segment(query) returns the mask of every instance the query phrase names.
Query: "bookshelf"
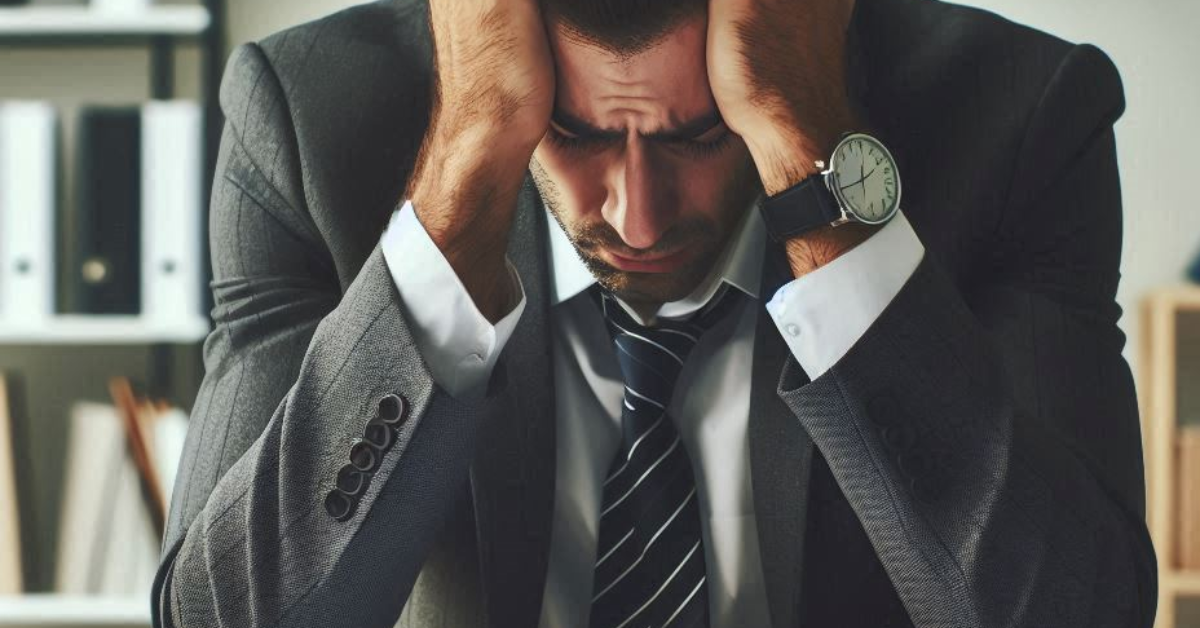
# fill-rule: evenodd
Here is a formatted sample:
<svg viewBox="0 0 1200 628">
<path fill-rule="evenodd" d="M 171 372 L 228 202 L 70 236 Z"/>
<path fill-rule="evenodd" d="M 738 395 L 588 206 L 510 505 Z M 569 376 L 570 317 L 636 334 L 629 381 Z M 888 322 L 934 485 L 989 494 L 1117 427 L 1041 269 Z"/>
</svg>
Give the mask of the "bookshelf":
<svg viewBox="0 0 1200 628">
<path fill-rule="evenodd" d="M 182 343 L 198 342 L 204 339 L 209 330 L 209 319 L 198 316 L 191 320 L 160 323 L 146 320 L 138 316 L 108 315 L 58 315 L 42 324 L 30 326 L 0 325 L 0 345 L 11 344 L 41 344 L 80 345 Z"/>
<path fill-rule="evenodd" d="M 1181 314 L 1200 314 L 1200 286 L 1180 286 L 1160 289 L 1148 295 L 1144 302 L 1142 364 L 1139 399 L 1141 407 L 1144 453 L 1147 476 L 1147 520 L 1159 562 L 1159 598 L 1156 628 L 1188 628 L 1177 624 L 1178 609 L 1182 598 L 1200 598 L 1200 571 L 1184 571 L 1177 566 L 1177 529 L 1178 467 L 1177 444 L 1179 429 L 1179 389 L 1178 382 L 1180 350 L 1178 322 Z"/>
<path fill-rule="evenodd" d="M 0 8 L 0 49 L 45 49 L 83 57 L 98 49 L 129 48 L 148 52 L 147 95 L 153 100 L 170 100 L 175 94 L 177 49 L 185 42 L 195 46 L 199 54 L 196 70 L 204 133 L 202 147 L 201 225 L 207 224 L 207 207 L 223 120 L 217 98 L 226 56 L 224 0 L 194 0 L 194 4 L 157 4 L 131 11 L 100 10 L 87 5 L 43 5 L 33 4 Z M 65 414 L 66 397 L 86 388 L 84 380 L 115 364 L 117 369 L 145 363 L 144 373 L 153 389 L 169 388 L 185 398 L 195 394 L 193 377 L 176 378 L 180 371 L 189 376 L 199 354 L 198 346 L 212 327 L 208 317 L 201 314 L 164 320 L 140 316 L 112 315 L 56 315 L 41 321 L 0 320 L 0 354 L 5 355 L 6 368 L 30 369 L 29 386 L 29 411 L 38 418 L 26 425 L 32 438 L 53 439 L 59 428 L 44 420 Z M 81 628 L 99 625 L 112 628 L 144 628 L 151 625 L 149 593 L 132 597 L 79 596 L 45 592 L 53 565 L 42 554 L 52 551 L 47 542 L 53 535 L 37 531 L 34 545 L 36 582 L 31 592 L 0 597 L 0 628 Z M 39 461 L 33 491 L 52 491 L 59 472 L 53 464 Z M 41 529 L 47 512 L 57 516 L 58 505 L 47 505 L 61 495 L 46 493 L 31 502 Z M 80 93 L 79 100 L 103 100 L 107 94 Z M 4 98 L 21 98 L 20 88 L 8 87 Z M 208 260 L 207 243 L 200 232 L 201 259 Z M 41 408 L 33 408 L 36 398 L 43 400 Z M 202 300 L 204 310 L 212 303 Z"/>
<path fill-rule="evenodd" d="M 72 628 L 78 626 L 91 626 L 111 628 L 142 628 L 151 624 L 149 600 L 130 600 L 115 598 L 68 596 L 49 594 L 28 594 L 15 597 L 0 597 L 0 628 Z"/>
<path fill-rule="evenodd" d="M 210 24 L 210 13 L 204 6 L 158 6 L 135 12 L 101 11 L 84 6 L 50 6 L 40 7 L 35 6 L 0 8 L 0 38 L 75 37 L 150 36 L 156 35 L 200 36 Z"/>
</svg>

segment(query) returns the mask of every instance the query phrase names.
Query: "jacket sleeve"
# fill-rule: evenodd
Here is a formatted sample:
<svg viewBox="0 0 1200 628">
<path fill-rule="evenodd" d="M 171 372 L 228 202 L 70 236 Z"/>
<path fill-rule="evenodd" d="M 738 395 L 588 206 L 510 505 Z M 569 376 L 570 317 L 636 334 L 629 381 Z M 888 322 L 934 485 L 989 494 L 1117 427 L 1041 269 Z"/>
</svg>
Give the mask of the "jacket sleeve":
<svg viewBox="0 0 1200 628">
<path fill-rule="evenodd" d="M 232 54 L 220 91 L 226 120 L 215 177 L 210 217 L 215 327 L 204 347 L 206 373 L 193 412 L 172 502 L 163 557 L 152 592 L 153 622 L 157 627 L 392 626 L 401 611 L 437 531 L 466 483 L 481 411 L 504 390 L 504 361 L 497 365 L 483 397 L 457 401 L 434 384 L 416 346 L 401 302 L 378 245 L 343 295 L 328 250 L 306 207 L 295 140 L 284 92 L 260 47 L 245 43 Z M 353 447 L 364 474 L 348 468 Z M 383 429 L 372 419 L 400 418 Z"/>
<path fill-rule="evenodd" d="M 1100 50 L 1084 44 L 1068 53 L 1043 95 L 1027 129 L 1005 211 L 978 269 L 958 286 L 930 250 L 898 294 L 856 344 L 829 371 L 810 382 L 792 357 L 786 363 L 778 391 L 812 437 L 866 532 L 915 626 L 922 628 L 1054 626 L 1058 628 L 1149 627 L 1153 622 L 1157 588 L 1155 556 L 1144 521 L 1144 490 L 1138 410 L 1130 371 L 1121 353 L 1125 339 L 1117 324 L 1121 311 L 1115 301 L 1121 248 L 1121 201 L 1112 125 L 1123 110 L 1122 87 L 1115 67 Z"/>
</svg>

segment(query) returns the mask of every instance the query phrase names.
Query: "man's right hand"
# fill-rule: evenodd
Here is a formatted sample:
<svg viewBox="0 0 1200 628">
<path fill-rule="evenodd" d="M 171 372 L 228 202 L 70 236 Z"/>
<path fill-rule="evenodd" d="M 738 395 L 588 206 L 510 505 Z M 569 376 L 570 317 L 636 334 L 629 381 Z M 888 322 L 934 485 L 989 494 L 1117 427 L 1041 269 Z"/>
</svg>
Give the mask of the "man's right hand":
<svg viewBox="0 0 1200 628">
<path fill-rule="evenodd" d="M 420 221 L 453 268 L 483 315 L 494 323 L 504 316 L 512 296 L 504 258 L 518 194 L 532 153 L 546 132 L 554 99 L 554 70 L 544 23 L 536 0 L 430 0 L 430 22 L 434 41 L 436 78 L 432 116 L 406 193 Z"/>
</svg>

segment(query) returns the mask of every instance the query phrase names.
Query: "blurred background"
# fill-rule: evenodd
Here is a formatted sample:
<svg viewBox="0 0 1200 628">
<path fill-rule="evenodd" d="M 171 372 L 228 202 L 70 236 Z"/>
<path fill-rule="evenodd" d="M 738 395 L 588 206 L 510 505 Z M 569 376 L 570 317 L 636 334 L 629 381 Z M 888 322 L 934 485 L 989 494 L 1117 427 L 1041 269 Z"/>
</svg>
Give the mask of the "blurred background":
<svg viewBox="0 0 1200 628">
<path fill-rule="evenodd" d="M 226 59 L 233 46 L 347 7 L 345 0 L 192 0 L 0 0 L 0 626 L 149 626 L 148 588 L 157 562 L 164 514 L 190 410 L 203 373 L 201 346 L 208 329 L 206 208 L 221 119 L 215 96 Z M 1200 136 L 1200 67 L 1200 4 L 1190 0 L 967 0 L 972 4 L 1077 42 L 1094 42 L 1113 58 L 1123 77 L 1128 108 L 1117 129 L 1125 211 L 1123 278 L 1119 295 L 1128 342 L 1125 354 L 1137 377 L 1147 473 L 1148 518 L 1161 563 L 1159 628 L 1200 628 L 1200 284 L 1200 209 L 1192 191 Z"/>
</svg>

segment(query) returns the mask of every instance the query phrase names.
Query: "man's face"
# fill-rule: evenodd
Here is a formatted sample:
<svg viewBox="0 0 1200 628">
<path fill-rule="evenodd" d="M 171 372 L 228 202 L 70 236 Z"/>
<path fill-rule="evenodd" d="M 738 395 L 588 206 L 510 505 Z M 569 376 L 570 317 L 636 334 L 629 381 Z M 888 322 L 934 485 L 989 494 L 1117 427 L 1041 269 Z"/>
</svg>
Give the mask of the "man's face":
<svg viewBox="0 0 1200 628">
<path fill-rule="evenodd" d="M 551 26 L 550 42 L 556 65 L 556 105 L 551 127 L 534 153 L 530 168 L 544 201 L 601 285 L 632 303 L 658 304 L 688 296 L 711 270 L 762 185 L 743 141 L 722 123 L 708 83 L 705 59 L 706 20 L 693 18 L 649 49 L 625 60 L 578 40 L 559 26 Z"/>
</svg>

